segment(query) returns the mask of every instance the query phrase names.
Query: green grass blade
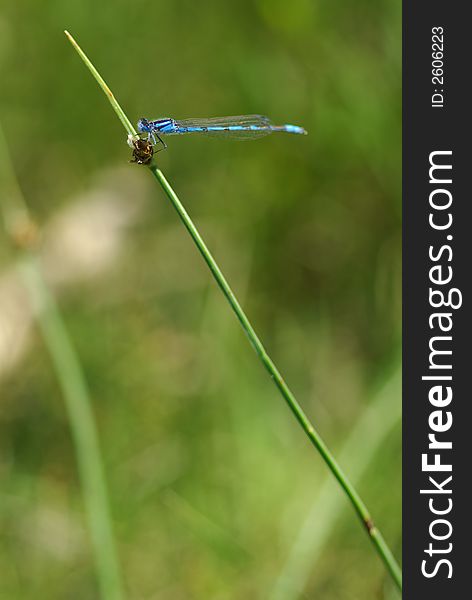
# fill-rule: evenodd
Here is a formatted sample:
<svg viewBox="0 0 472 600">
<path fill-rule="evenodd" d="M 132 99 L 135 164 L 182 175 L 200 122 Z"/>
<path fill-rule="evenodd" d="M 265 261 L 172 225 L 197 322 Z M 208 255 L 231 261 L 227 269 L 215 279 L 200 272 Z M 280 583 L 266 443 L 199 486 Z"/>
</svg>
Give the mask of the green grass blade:
<svg viewBox="0 0 472 600">
<path fill-rule="evenodd" d="M 45 282 L 36 259 L 33 255 L 29 255 L 20 264 L 20 271 L 34 305 L 39 327 L 53 364 L 65 401 L 76 452 L 89 529 L 91 535 L 101 596 L 105 600 L 121 600 L 123 596 L 120 571 L 112 528 L 108 495 L 97 432 L 88 390 L 79 360 L 71 343 L 57 305 Z"/>
<path fill-rule="evenodd" d="M 136 137 L 137 133 L 134 127 L 119 104 L 108 86 L 97 70 L 80 47 L 75 40 L 66 29 L 64 32 L 68 39 L 83 61 L 109 100 L 115 112 L 129 135 Z"/>
<path fill-rule="evenodd" d="M 112 528 L 108 494 L 96 427 L 89 393 L 81 365 L 69 336 L 56 302 L 44 279 L 33 248 L 36 230 L 15 177 L 1 128 L 0 129 L 0 179 L 5 187 L 0 194 L 0 206 L 7 235 L 16 249 L 22 251 L 22 258 L 19 262 L 19 271 L 29 293 L 42 337 L 49 353 L 56 376 L 63 394 L 75 449 L 85 510 L 92 542 L 94 561 L 102 600 L 122 600 L 124 596 L 122 590 L 121 575 Z"/>
<path fill-rule="evenodd" d="M 339 495 L 335 491 L 331 477 L 323 483 L 317 492 L 316 498 L 292 543 L 286 559 L 276 580 L 270 598 L 274 600 L 297 600 L 301 595 L 312 572 L 316 570 L 317 561 L 344 508 Z M 395 372 L 374 398 L 353 426 L 350 434 L 340 450 L 340 461 L 350 466 L 351 476 L 355 481 L 359 481 L 377 453 L 386 437 L 401 418 L 401 403 L 399 399 L 401 392 L 401 370 L 400 365 Z"/>
</svg>

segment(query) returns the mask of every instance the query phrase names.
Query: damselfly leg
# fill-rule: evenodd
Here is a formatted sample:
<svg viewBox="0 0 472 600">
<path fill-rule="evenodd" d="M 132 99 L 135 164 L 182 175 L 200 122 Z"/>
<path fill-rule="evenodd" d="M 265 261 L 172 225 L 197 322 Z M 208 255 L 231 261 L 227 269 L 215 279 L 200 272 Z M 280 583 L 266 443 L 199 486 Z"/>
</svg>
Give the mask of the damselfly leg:
<svg viewBox="0 0 472 600">
<path fill-rule="evenodd" d="M 156 136 L 162 146 L 163 147 L 156 151 L 158 152 L 167 149 L 167 145 L 164 141 L 159 135 L 160 134 L 156 133 Z M 156 145 L 158 144 L 156 143 L 155 143 Z"/>
</svg>

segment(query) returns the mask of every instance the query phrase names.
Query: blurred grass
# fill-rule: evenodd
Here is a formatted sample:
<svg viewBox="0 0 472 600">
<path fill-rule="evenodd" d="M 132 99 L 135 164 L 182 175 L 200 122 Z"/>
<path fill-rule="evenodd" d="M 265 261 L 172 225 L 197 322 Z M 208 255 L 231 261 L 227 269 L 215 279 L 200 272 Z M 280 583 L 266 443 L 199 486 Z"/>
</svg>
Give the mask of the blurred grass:
<svg viewBox="0 0 472 600">
<path fill-rule="evenodd" d="M 36 252 L 38 244 L 38 230 L 30 215 L 18 185 L 2 129 L 0 125 L 0 173 L 3 184 L 3 193 L 0 197 L 0 210 L 5 234 L 18 255 L 15 273 L 28 302 L 30 313 L 34 316 L 63 397 L 75 450 L 78 471 L 80 476 L 81 490 L 95 564 L 96 574 L 102 600 L 119 600 L 123 598 L 120 572 L 113 533 L 110 505 L 95 421 L 87 384 L 79 361 L 54 297 L 45 281 Z"/>
<path fill-rule="evenodd" d="M 285 375 L 328 442 L 339 449 L 355 421 L 366 409 L 371 390 L 382 385 L 396 364 L 400 335 L 400 6 L 392 0 L 353 3 L 243 1 L 239 3 L 143 2 L 25 2 L 5 4 L 0 16 L 0 71 L 3 81 L 0 109 L 22 189 L 37 217 L 45 225 L 70 206 L 119 196 L 114 168 L 124 165 L 123 189 L 130 177 L 140 181 L 141 191 L 116 202 L 118 215 L 140 205 L 132 226 L 123 232 L 107 266 L 90 278 L 69 268 L 69 280 L 56 289 L 93 392 L 111 487 L 115 525 L 130 598 L 265 598 L 278 576 L 294 534 L 313 501 L 325 471 L 276 397 L 171 209 L 141 180 L 142 174 L 124 164 L 130 157 L 120 126 L 62 36 L 65 26 L 74 31 L 104 72 L 129 115 L 190 117 L 259 112 L 304 126 L 311 134 L 302 140 L 273 137 L 251 143 L 176 138 L 158 159 L 182 197 L 192 198 L 191 211 L 240 296 L 245 291 L 245 305 Z M 1 479 L 0 598 L 97 598 L 92 562 L 84 531 L 76 469 L 60 395 L 39 344 L 32 336 L 16 367 L 0 372 L 0 469 Z M 344 598 L 383 597 L 383 570 L 351 515 L 338 521 L 318 567 L 309 580 L 305 597 Z M 400 433 L 388 437 L 360 488 L 388 541 L 400 548 Z M 11 262 L 5 244 L 0 244 L 0 264 L 5 270 Z"/>
</svg>

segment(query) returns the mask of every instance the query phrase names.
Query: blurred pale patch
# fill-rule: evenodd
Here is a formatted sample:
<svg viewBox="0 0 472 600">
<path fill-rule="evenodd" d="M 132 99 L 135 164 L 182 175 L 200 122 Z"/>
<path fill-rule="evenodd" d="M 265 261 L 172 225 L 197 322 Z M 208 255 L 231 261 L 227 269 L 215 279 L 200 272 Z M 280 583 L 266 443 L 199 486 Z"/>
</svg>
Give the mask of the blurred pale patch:
<svg viewBox="0 0 472 600">
<path fill-rule="evenodd" d="M 54 287 L 94 278 L 102 275 L 118 263 L 128 230 L 140 217 L 143 211 L 145 194 L 142 177 L 128 168 L 111 170 L 101 174 L 94 188 L 70 201 L 44 228 L 44 236 L 40 256 L 45 278 Z M 32 323 L 32 309 L 18 274 L 13 268 L 0 275 L 0 377 L 16 365 L 23 355 L 27 347 Z"/>
</svg>

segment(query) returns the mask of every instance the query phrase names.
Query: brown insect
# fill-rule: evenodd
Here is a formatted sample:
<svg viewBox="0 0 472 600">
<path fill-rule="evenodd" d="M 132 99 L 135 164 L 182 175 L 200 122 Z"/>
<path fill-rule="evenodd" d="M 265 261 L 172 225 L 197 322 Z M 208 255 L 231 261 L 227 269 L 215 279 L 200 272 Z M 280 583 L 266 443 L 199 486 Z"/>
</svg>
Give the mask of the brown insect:
<svg viewBox="0 0 472 600">
<path fill-rule="evenodd" d="M 154 152 L 154 148 L 150 141 L 141 139 L 133 140 L 133 147 L 132 158 L 131 162 L 139 164 L 148 165 L 152 160 Z"/>
</svg>

